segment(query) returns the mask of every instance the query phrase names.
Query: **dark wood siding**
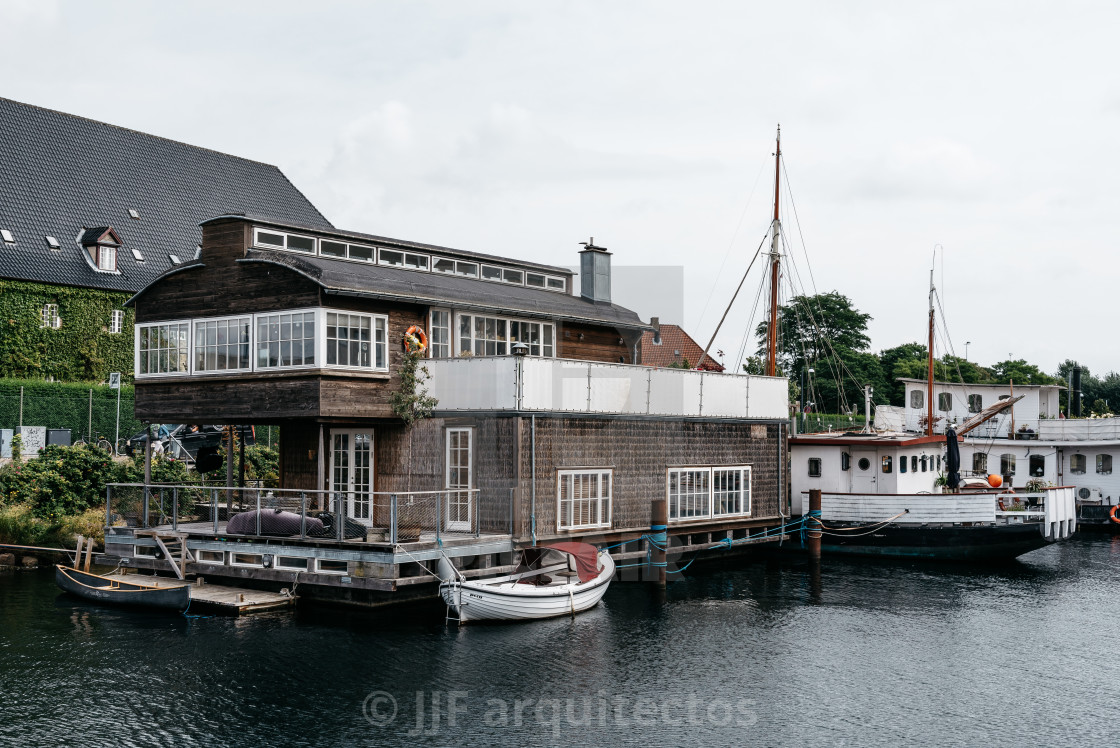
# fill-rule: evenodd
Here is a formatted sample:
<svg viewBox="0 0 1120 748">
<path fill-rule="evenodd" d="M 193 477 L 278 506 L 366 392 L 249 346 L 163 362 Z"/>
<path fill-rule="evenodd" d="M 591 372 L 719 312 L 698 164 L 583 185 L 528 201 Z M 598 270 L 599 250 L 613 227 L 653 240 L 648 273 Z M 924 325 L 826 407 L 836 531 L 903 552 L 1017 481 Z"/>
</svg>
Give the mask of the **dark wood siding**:
<svg viewBox="0 0 1120 748">
<path fill-rule="evenodd" d="M 640 337 L 639 331 L 570 323 L 562 323 L 558 330 L 559 343 L 557 356 L 560 358 L 630 364 L 633 363 L 633 349 Z"/>
</svg>

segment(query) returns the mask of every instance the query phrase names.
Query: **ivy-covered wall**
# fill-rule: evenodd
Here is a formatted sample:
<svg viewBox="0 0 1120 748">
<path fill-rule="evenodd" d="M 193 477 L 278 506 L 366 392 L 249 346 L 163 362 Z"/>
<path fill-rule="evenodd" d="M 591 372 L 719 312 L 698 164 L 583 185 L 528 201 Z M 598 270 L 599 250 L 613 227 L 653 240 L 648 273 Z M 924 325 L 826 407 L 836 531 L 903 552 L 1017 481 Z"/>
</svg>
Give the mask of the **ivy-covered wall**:
<svg viewBox="0 0 1120 748">
<path fill-rule="evenodd" d="M 110 372 L 119 371 L 127 382 L 132 380 L 134 310 L 122 306 L 131 295 L 126 292 L 115 292 L 0 279 L 0 377 L 92 382 L 105 381 Z M 57 304 L 62 326 L 58 329 L 41 328 L 41 313 L 45 304 Z M 113 309 L 123 310 L 125 314 L 121 333 L 108 333 Z"/>
</svg>

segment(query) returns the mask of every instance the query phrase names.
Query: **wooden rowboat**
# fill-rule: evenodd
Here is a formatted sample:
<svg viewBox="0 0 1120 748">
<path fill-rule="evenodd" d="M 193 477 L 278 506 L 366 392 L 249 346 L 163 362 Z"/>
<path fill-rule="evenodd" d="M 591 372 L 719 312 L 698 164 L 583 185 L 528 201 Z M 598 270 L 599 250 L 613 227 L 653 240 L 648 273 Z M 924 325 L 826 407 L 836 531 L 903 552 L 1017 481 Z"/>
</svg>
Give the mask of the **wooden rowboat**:
<svg viewBox="0 0 1120 748">
<path fill-rule="evenodd" d="M 190 585 L 182 585 L 166 587 L 127 582 L 77 570 L 73 568 L 56 564 L 56 583 L 62 590 L 91 601 L 116 604 L 184 611 L 190 603 Z"/>
</svg>

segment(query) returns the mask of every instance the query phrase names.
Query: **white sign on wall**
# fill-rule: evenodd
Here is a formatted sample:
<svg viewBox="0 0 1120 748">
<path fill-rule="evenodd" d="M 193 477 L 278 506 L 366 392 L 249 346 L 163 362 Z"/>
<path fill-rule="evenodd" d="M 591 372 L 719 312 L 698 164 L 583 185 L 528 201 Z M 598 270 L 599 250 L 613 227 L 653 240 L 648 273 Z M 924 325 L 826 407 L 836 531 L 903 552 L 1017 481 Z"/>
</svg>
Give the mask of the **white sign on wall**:
<svg viewBox="0 0 1120 748">
<path fill-rule="evenodd" d="M 37 457 L 40 450 L 46 446 L 46 439 L 47 431 L 46 427 L 28 426 L 23 426 L 18 431 L 22 440 L 22 457 Z"/>
</svg>

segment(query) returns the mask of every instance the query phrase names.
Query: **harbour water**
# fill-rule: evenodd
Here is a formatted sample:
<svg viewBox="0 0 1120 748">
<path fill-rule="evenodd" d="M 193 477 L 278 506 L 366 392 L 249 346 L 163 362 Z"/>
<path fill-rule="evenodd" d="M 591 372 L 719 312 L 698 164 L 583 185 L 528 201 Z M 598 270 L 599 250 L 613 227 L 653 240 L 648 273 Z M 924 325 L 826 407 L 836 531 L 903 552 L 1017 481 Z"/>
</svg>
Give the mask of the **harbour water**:
<svg viewBox="0 0 1120 748">
<path fill-rule="evenodd" d="M 1116 745 L 1120 740 L 1120 659 L 1113 652 L 1120 602 L 1116 592 L 1120 537 L 1084 535 L 999 567 L 940 566 L 827 559 L 815 575 L 804 560 L 761 560 L 733 570 L 705 572 L 671 584 L 662 598 L 644 584 L 615 583 L 599 608 L 578 617 L 523 625 L 444 627 L 441 607 L 424 605 L 375 615 L 323 609 L 240 618 L 195 618 L 119 610 L 82 603 L 58 592 L 48 571 L 0 574 L 0 746 L 108 745 L 131 746 L 645 745 Z"/>
</svg>

